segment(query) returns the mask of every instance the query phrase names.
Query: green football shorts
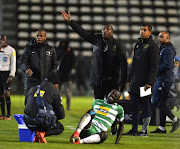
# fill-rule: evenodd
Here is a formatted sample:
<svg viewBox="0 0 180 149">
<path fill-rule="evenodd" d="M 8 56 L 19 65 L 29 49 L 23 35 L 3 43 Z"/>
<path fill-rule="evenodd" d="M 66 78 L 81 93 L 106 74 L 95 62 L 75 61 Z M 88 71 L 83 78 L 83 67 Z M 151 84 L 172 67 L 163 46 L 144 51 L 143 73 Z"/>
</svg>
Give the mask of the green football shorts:
<svg viewBox="0 0 180 149">
<path fill-rule="evenodd" d="M 81 133 L 80 134 L 80 138 L 85 138 L 93 134 L 99 134 L 99 133 L 95 127 L 94 125 L 90 125 L 92 126 L 88 129 L 83 129 Z"/>
</svg>

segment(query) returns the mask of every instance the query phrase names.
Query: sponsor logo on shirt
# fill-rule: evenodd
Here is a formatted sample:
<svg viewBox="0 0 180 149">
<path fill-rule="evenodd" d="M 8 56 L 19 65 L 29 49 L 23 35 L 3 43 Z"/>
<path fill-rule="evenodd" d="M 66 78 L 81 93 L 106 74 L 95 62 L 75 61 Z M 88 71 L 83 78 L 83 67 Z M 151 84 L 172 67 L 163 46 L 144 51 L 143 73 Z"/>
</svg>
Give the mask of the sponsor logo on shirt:
<svg viewBox="0 0 180 149">
<path fill-rule="evenodd" d="M 107 116 L 107 115 L 109 112 L 110 108 L 105 107 L 101 106 L 100 106 L 97 112 L 97 114 L 98 114 L 102 115 Z"/>
</svg>

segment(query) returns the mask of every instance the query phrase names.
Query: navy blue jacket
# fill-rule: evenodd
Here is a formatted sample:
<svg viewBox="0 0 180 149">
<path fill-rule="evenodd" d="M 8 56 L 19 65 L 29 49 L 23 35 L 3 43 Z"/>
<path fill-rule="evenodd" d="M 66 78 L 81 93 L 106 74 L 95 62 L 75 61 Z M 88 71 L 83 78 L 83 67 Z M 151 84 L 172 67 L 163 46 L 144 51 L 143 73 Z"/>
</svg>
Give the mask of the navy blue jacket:
<svg viewBox="0 0 180 149">
<path fill-rule="evenodd" d="M 158 75 L 158 81 L 167 82 L 174 82 L 175 79 L 174 74 L 174 59 L 176 54 L 176 50 L 175 49 L 171 43 L 167 43 L 169 44 L 161 45 L 160 47 L 160 51 L 161 49 L 160 54 L 159 64 Z"/>
<path fill-rule="evenodd" d="M 69 24 L 73 29 L 75 31 L 83 38 L 89 42 L 93 44 L 93 61 L 91 73 L 90 78 L 90 85 L 94 87 L 95 86 L 102 86 L 102 81 L 103 79 L 112 78 L 112 82 L 113 88 L 116 88 L 120 86 L 120 82 L 121 84 L 121 85 L 126 83 L 127 81 L 127 63 L 125 50 L 120 42 L 113 38 L 109 39 L 107 42 L 108 50 L 107 52 L 103 52 L 104 48 L 103 46 L 104 42 L 101 34 L 94 34 L 90 32 L 86 31 L 79 25 L 74 21 L 72 20 L 68 22 Z M 104 58 L 108 58 L 108 65 L 104 66 L 103 63 Z M 108 75 L 105 74 L 103 67 L 104 68 L 108 70 Z M 120 76 L 121 74 L 121 78 L 120 80 Z M 109 76 L 110 73 L 111 76 Z"/>
</svg>

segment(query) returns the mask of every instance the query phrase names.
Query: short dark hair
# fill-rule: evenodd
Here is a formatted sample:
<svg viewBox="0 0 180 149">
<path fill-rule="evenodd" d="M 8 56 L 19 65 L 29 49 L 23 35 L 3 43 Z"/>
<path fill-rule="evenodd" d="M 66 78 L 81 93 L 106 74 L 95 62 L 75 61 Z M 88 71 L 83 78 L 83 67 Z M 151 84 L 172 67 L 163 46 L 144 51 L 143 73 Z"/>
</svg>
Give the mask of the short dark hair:
<svg viewBox="0 0 180 149">
<path fill-rule="evenodd" d="M 152 25 L 150 24 L 143 23 L 145 24 L 141 24 L 141 26 L 147 26 L 149 31 L 152 31 Z"/>
<path fill-rule="evenodd" d="M 38 29 L 37 32 L 44 32 L 46 36 L 46 30 L 42 29 Z"/>
</svg>

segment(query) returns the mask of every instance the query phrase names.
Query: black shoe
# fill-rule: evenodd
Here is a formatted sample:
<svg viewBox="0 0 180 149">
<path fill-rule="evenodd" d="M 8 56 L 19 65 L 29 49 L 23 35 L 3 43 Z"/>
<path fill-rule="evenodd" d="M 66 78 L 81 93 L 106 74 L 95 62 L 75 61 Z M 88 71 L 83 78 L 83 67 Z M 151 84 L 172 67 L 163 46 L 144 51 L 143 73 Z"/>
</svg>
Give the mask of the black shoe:
<svg viewBox="0 0 180 149">
<path fill-rule="evenodd" d="M 111 126 L 111 135 L 116 135 L 117 131 L 117 125 L 113 126 Z"/>
<path fill-rule="evenodd" d="M 173 123 L 172 124 L 172 130 L 170 131 L 171 133 L 175 131 L 180 125 L 180 119 L 178 118 L 177 117 L 177 121 Z"/>
<path fill-rule="evenodd" d="M 145 132 L 139 131 L 136 136 L 139 136 L 148 137 L 148 135 L 147 131 Z"/>
<path fill-rule="evenodd" d="M 130 130 L 130 131 L 122 135 L 125 135 L 136 136 L 138 132 L 134 130 Z"/>
<path fill-rule="evenodd" d="M 150 132 L 151 133 L 166 133 L 166 130 L 163 131 L 158 128 L 154 131 Z"/>
</svg>

